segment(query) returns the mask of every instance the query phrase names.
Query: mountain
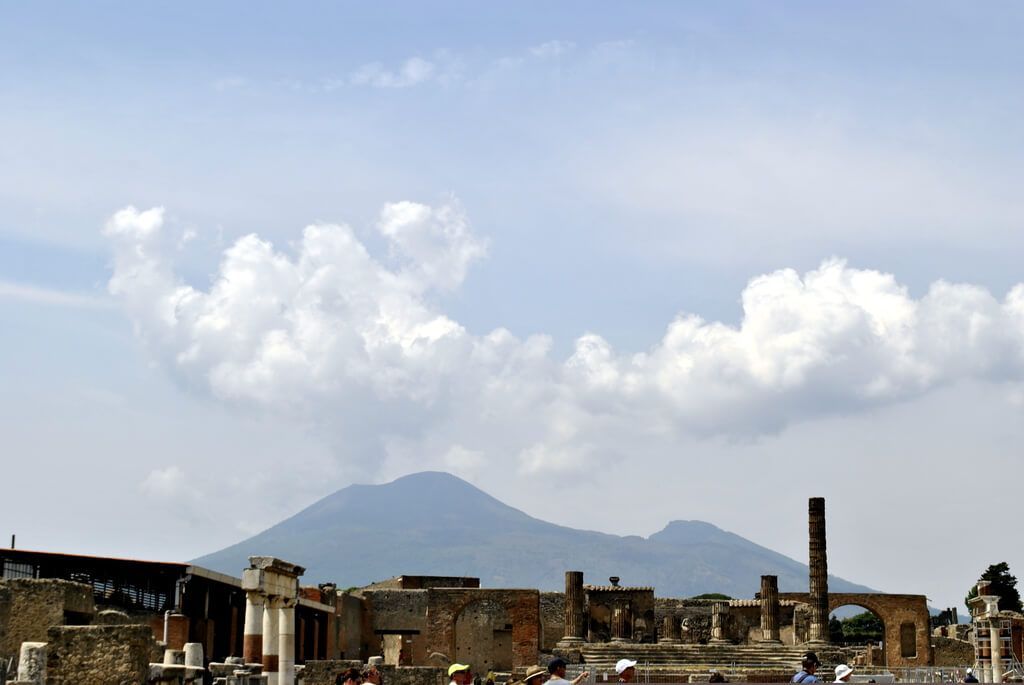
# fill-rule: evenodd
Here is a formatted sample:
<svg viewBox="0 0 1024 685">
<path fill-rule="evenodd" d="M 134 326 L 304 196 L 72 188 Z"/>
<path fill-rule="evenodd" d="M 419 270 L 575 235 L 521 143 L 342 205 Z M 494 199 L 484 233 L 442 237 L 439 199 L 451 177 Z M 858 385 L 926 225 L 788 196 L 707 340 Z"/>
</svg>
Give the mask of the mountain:
<svg viewBox="0 0 1024 685">
<path fill-rule="evenodd" d="M 615 574 L 627 585 L 653 585 L 659 597 L 684 597 L 716 591 L 735 597 L 751 597 L 759 590 L 761 574 L 777 574 L 781 591 L 807 591 L 808 566 L 703 521 L 673 521 L 651 537 L 619 536 L 569 528 L 536 519 L 503 503 L 453 475 L 437 472 L 411 474 L 384 485 L 352 485 L 324 498 L 290 518 L 242 542 L 194 560 L 198 565 L 236 576 L 248 565 L 248 555 L 274 555 L 307 567 L 304 583 L 335 582 L 341 587 L 359 586 L 398 575 L 460 575 L 480 577 L 483 587 L 518 587 L 563 590 L 565 570 L 583 570 L 586 582 L 601 584 Z M 829 586 L 832 591 L 865 592 L 870 589 L 830 575 Z"/>
</svg>

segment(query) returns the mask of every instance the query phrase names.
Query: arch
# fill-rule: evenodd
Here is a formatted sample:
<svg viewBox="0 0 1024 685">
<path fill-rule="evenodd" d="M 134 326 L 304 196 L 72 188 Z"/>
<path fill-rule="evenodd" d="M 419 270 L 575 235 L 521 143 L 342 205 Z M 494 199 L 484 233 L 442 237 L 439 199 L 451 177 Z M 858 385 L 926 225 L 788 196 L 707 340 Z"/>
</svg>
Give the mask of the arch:
<svg viewBox="0 0 1024 685">
<path fill-rule="evenodd" d="M 510 626 L 507 639 L 511 644 L 511 669 L 522 669 L 537 662 L 539 650 L 539 628 L 540 624 L 539 595 L 538 590 L 506 590 L 429 588 L 427 592 L 427 651 L 445 654 L 453 660 L 458 649 L 457 638 L 457 622 L 468 606 L 481 601 L 493 601 L 492 612 L 499 611 L 508 618 L 504 626 Z M 499 641 L 507 638 L 503 635 L 499 635 Z"/>
<path fill-rule="evenodd" d="M 831 619 L 833 613 L 837 610 L 844 607 L 856 607 L 872 615 L 882 623 L 882 633 L 881 637 L 882 647 L 882 663 L 872 662 L 872 665 L 885 665 L 885 659 L 887 655 L 888 634 L 886 628 L 885 618 L 874 609 L 858 604 L 846 604 L 838 605 L 833 607 L 830 603 L 829 615 Z"/>
<path fill-rule="evenodd" d="M 929 615 L 926 596 L 920 595 L 906 595 L 879 593 L 829 593 L 828 611 L 830 615 L 837 608 L 848 605 L 859 606 L 875 614 L 882 620 L 884 627 L 884 646 L 885 664 L 890 668 L 904 668 L 933 665 L 933 655 L 930 643 Z M 806 603 L 810 602 L 810 593 L 780 593 L 780 598 Z"/>
</svg>

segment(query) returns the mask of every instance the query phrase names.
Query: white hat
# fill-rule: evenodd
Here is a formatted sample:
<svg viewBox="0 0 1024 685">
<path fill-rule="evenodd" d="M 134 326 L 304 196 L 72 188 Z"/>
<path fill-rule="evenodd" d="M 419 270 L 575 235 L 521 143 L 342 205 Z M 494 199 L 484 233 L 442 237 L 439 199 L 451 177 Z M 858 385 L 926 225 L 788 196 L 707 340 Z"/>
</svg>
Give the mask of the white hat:
<svg viewBox="0 0 1024 685">
<path fill-rule="evenodd" d="M 629 668 L 636 667 L 637 661 L 630 660 L 625 658 L 620 660 L 616 663 L 615 668 L 616 674 L 620 675 Z"/>
<path fill-rule="evenodd" d="M 973 668 L 967 668 L 966 670 L 966 674 L 973 674 Z"/>
<path fill-rule="evenodd" d="M 852 668 L 845 664 L 840 664 L 835 667 L 835 675 L 837 680 L 839 680 L 854 672 Z"/>
</svg>

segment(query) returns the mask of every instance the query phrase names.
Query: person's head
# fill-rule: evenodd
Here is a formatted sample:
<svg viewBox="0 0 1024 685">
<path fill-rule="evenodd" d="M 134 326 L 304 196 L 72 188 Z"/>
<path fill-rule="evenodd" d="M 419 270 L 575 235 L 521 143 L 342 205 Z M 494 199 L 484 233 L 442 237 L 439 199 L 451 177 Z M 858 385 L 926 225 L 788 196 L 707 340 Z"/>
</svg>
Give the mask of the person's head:
<svg viewBox="0 0 1024 685">
<path fill-rule="evenodd" d="M 349 668 L 336 676 L 335 685 L 360 685 L 363 681 L 362 674 L 358 668 Z"/>
<path fill-rule="evenodd" d="M 448 669 L 448 673 L 450 680 L 458 685 L 468 685 L 474 680 L 470 665 L 454 663 Z"/>
<path fill-rule="evenodd" d="M 564 679 L 566 674 L 567 662 L 559 657 L 556 657 L 549 662 L 548 667 L 548 671 L 551 676 L 553 676 Z"/>
<path fill-rule="evenodd" d="M 632 682 L 635 676 L 635 667 L 637 662 L 635 661 L 623 658 L 616 663 L 615 669 L 616 673 L 621 681 L 626 682 Z"/>
<path fill-rule="evenodd" d="M 382 685 L 382 677 L 380 672 L 375 666 L 371 666 L 362 674 L 364 683 L 369 683 L 373 685 Z"/>
<path fill-rule="evenodd" d="M 802 658 L 802 667 L 804 671 L 810 674 L 814 674 L 821 664 L 817 656 L 812 650 L 804 654 Z"/>
<path fill-rule="evenodd" d="M 853 672 L 852 668 L 845 664 L 840 664 L 835 667 L 835 675 L 837 681 L 848 682 Z"/>
<path fill-rule="evenodd" d="M 529 667 L 523 681 L 527 685 L 541 685 L 546 682 L 549 676 L 548 670 L 538 665 Z"/>
</svg>

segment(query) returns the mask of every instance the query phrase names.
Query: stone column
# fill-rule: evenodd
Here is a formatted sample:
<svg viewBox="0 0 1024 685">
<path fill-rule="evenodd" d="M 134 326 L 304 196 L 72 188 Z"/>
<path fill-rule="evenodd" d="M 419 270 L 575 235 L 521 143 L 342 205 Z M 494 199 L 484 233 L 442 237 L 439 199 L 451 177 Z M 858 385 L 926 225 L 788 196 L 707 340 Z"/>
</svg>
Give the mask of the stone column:
<svg viewBox="0 0 1024 685">
<path fill-rule="evenodd" d="M 669 614 L 664 617 L 661 634 L 658 641 L 660 643 L 676 644 L 681 642 L 681 632 L 678 618 L 673 615 Z"/>
<path fill-rule="evenodd" d="M 263 673 L 266 677 L 266 685 L 279 685 L 278 675 L 279 671 L 279 623 L 281 598 L 270 596 L 266 602 L 263 614 L 263 648 L 262 653 Z"/>
<path fill-rule="evenodd" d="M 809 642 L 828 642 L 828 600 L 825 504 L 824 497 L 809 498 L 809 590 L 811 611 L 809 637 Z"/>
<path fill-rule="evenodd" d="M 245 663 L 262 663 L 262 650 L 263 616 L 265 597 L 257 591 L 246 591 L 246 606 L 243 639 L 243 659 Z"/>
<path fill-rule="evenodd" d="M 295 607 L 297 602 L 296 598 L 284 598 L 279 609 L 279 670 L 279 685 L 293 685 L 295 681 Z"/>
<path fill-rule="evenodd" d="M 728 603 L 723 601 L 717 601 L 712 604 L 712 613 L 711 636 L 709 643 L 718 644 L 727 643 L 728 641 L 725 637 L 724 625 L 725 619 L 728 614 Z"/>
<path fill-rule="evenodd" d="M 583 587 L 583 573 L 579 571 L 565 571 L 565 622 L 563 638 L 559 641 L 558 646 L 563 648 L 580 645 L 585 642 L 585 595 Z"/>
<path fill-rule="evenodd" d="M 779 601 L 777 576 L 764 574 L 761 578 L 761 592 L 760 596 L 761 606 L 761 618 L 762 642 L 781 643 L 779 627 Z"/>
<path fill-rule="evenodd" d="M 1000 623 L 998 619 L 990 619 L 990 642 L 991 664 L 991 683 L 1003 683 L 1002 645 L 1000 627 Z"/>
<path fill-rule="evenodd" d="M 47 642 L 21 642 L 17 671 L 17 678 L 18 682 L 31 683 L 35 685 L 45 685 L 46 681 L 47 651 Z"/>
<path fill-rule="evenodd" d="M 611 642 L 628 642 L 630 637 L 628 612 L 627 607 L 624 602 L 620 600 L 615 602 L 612 612 L 611 625 Z"/>
</svg>

